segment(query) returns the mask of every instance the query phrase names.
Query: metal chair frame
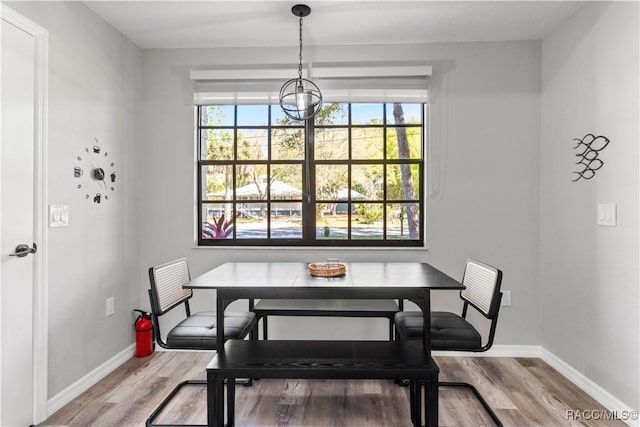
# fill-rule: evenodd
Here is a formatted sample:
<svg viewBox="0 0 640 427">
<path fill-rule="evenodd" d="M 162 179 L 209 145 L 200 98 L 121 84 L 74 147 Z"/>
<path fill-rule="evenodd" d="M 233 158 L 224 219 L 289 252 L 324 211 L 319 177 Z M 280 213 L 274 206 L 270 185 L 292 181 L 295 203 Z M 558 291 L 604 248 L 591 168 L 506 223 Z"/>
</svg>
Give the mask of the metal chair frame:
<svg viewBox="0 0 640 427">
<path fill-rule="evenodd" d="M 153 332 L 155 341 L 162 347 L 166 349 L 197 350 L 204 350 L 213 351 L 216 349 L 205 348 L 194 346 L 171 346 L 162 339 L 159 322 L 159 318 L 180 305 L 184 304 L 185 312 L 187 318 L 191 316 L 191 312 L 188 300 L 193 297 L 193 291 L 189 289 L 183 289 L 183 296 L 177 298 L 176 301 L 165 307 L 161 307 L 160 299 L 157 294 L 157 286 L 155 274 L 155 269 L 161 267 L 184 262 L 186 270 L 186 276 L 181 278 L 186 284 L 190 279 L 190 274 L 186 258 L 182 258 L 167 263 L 149 268 L 150 288 L 148 291 L 150 301 Z M 183 387 L 190 386 L 207 386 L 207 380 L 187 380 L 176 385 L 149 417 L 146 421 L 146 427 L 203 427 L 207 424 L 158 424 L 152 423 L 155 419 L 178 393 Z M 250 329 L 250 337 L 254 338 L 257 334 L 257 326 L 258 318 L 254 318 L 254 324 Z M 248 379 L 244 382 L 236 382 L 246 386 L 252 385 L 252 380 Z M 251 307 L 254 301 L 250 301 Z"/>
<path fill-rule="evenodd" d="M 460 291 L 460 298 L 464 301 L 461 317 L 466 319 L 469 305 L 477 311 L 484 317 L 491 322 L 487 342 L 479 348 L 471 349 L 461 349 L 453 347 L 432 347 L 432 350 L 454 351 L 475 352 L 484 352 L 488 350 L 492 347 L 494 339 L 502 296 L 501 288 L 502 276 L 502 271 L 491 266 L 472 259 L 468 259 L 462 281 L 464 286 L 467 275 L 468 267 L 470 263 L 474 263 L 480 266 L 495 271 L 495 278 L 491 300 L 488 310 L 485 310 L 464 296 L 468 293 L 467 289 Z M 464 382 L 447 382 L 439 381 L 438 387 L 446 387 L 465 388 L 471 390 L 498 427 L 504 426 L 497 415 L 474 385 Z"/>
</svg>

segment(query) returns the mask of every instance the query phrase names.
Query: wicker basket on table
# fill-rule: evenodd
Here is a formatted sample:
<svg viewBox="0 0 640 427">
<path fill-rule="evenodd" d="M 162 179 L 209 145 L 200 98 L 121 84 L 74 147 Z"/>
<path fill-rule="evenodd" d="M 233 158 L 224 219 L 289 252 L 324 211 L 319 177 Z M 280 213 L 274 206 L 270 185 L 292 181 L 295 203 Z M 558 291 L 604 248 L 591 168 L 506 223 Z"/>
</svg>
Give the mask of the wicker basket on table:
<svg viewBox="0 0 640 427">
<path fill-rule="evenodd" d="M 344 263 L 336 262 L 325 262 L 321 263 L 309 263 L 309 270 L 311 275 L 317 277 L 336 277 L 341 276 L 346 274 L 346 266 Z"/>
</svg>

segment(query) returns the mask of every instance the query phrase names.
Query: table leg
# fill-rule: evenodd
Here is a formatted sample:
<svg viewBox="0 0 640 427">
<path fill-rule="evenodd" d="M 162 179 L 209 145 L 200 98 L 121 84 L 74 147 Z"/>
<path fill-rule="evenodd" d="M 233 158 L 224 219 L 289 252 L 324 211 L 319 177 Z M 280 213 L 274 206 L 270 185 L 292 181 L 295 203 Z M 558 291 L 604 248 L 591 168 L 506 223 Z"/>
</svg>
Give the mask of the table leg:
<svg viewBox="0 0 640 427">
<path fill-rule="evenodd" d="M 267 317 L 266 315 L 262 317 L 263 327 L 263 340 L 268 340 L 268 315 Z"/>
<path fill-rule="evenodd" d="M 215 380 L 213 375 L 209 371 L 207 374 L 207 426 L 211 427 L 215 425 L 215 410 L 216 402 L 217 398 L 215 388 Z"/>
<path fill-rule="evenodd" d="M 420 384 L 418 381 L 411 379 L 409 385 L 411 418 L 413 426 L 417 427 L 421 427 L 421 407 Z"/>
<path fill-rule="evenodd" d="M 430 329 L 431 324 L 430 307 L 430 293 L 429 289 L 424 289 L 423 310 L 423 344 L 424 350 L 428 358 L 431 358 L 431 352 Z"/>
<path fill-rule="evenodd" d="M 438 379 L 436 374 L 434 378 L 432 377 L 425 386 L 426 399 L 425 402 L 426 422 L 428 427 L 438 427 L 438 406 L 439 398 Z"/>
<path fill-rule="evenodd" d="M 224 303 L 224 297 L 223 290 L 219 289 L 216 292 L 216 349 L 218 354 L 222 353 L 224 346 L 224 312 L 225 308 Z"/>
<path fill-rule="evenodd" d="M 216 378 L 214 386 L 214 394 L 215 406 L 214 415 L 215 417 L 213 426 L 218 427 L 224 427 L 224 418 L 225 413 L 224 396 L 224 378 Z"/>
<path fill-rule="evenodd" d="M 410 381 L 409 390 L 410 409 L 410 413 L 412 424 L 416 425 L 415 424 L 415 399 L 413 387 L 413 381 Z"/>
<path fill-rule="evenodd" d="M 235 423 L 235 387 L 236 383 L 235 378 L 228 378 L 227 381 L 227 427 L 233 427 Z"/>
</svg>

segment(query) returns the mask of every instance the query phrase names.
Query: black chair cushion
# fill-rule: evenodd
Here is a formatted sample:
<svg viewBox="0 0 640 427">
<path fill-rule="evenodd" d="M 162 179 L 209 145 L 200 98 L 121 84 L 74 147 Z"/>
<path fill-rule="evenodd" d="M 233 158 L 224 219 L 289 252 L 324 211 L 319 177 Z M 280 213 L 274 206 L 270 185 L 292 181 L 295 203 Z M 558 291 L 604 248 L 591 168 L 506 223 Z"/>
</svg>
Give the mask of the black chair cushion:
<svg viewBox="0 0 640 427">
<path fill-rule="evenodd" d="M 467 350 L 471 351 L 481 348 L 481 336 L 475 328 L 467 321 L 463 318 L 453 313 L 447 312 L 431 312 L 431 345 L 433 350 L 454 350 L 463 351 Z M 394 321 L 400 335 L 403 339 L 412 340 L 421 340 L 423 337 L 423 316 L 422 312 L 400 312 L 395 315 Z"/>
<path fill-rule="evenodd" d="M 215 350 L 217 342 L 216 319 L 216 312 L 210 311 L 196 313 L 185 319 L 173 328 L 167 335 L 167 342 L 168 346 L 175 348 L 206 349 Z M 255 314 L 251 312 L 225 312 L 224 329 L 225 339 L 240 339 L 244 338 L 255 324 L 256 321 Z"/>
</svg>

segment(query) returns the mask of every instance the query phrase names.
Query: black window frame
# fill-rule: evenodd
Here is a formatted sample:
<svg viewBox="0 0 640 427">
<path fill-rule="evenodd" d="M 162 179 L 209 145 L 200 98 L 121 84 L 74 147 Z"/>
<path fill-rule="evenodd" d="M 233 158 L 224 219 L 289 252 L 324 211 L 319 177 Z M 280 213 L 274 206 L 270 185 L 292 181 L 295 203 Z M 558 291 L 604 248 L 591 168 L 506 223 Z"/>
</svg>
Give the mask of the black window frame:
<svg viewBox="0 0 640 427">
<path fill-rule="evenodd" d="M 202 109 L 210 105 L 196 105 L 197 128 L 196 137 L 197 227 L 197 246 L 202 247 L 365 247 L 390 248 L 420 248 L 425 246 L 425 214 L 426 132 L 426 103 L 410 103 L 421 105 L 421 124 L 409 123 L 401 124 L 387 123 L 387 106 L 394 102 L 376 102 L 367 104 L 382 104 L 383 116 L 382 124 L 352 124 L 352 105 L 361 103 L 340 103 L 348 106 L 348 124 L 317 125 L 314 119 L 287 125 L 272 125 L 272 110 L 280 105 L 268 105 L 268 125 L 239 126 L 237 122 L 237 110 L 240 105 L 232 105 L 234 109 L 234 125 L 221 126 L 202 125 Z M 310 219 L 302 221 L 302 238 L 289 239 L 285 238 L 235 238 L 236 229 L 236 217 L 232 218 L 233 224 L 233 238 L 221 239 L 203 239 L 203 209 L 206 204 L 227 203 L 239 204 L 236 194 L 236 177 L 235 166 L 244 164 L 266 165 L 269 177 L 271 165 L 288 164 L 301 164 L 303 194 L 300 200 L 292 200 L 301 203 L 302 217 Z M 347 165 L 349 189 L 351 186 L 351 165 L 381 165 L 383 170 L 383 197 L 378 201 L 369 201 L 363 203 L 383 205 L 383 239 L 352 239 L 352 204 L 359 204 L 364 202 L 351 200 L 351 192 L 343 202 L 347 204 L 348 226 L 348 234 L 346 239 L 317 238 L 316 204 L 336 201 L 316 198 L 315 171 L 316 165 Z M 387 205 L 413 203 L 417 205 L 419 214 L 419 239 L 387 239 Z M 419 188 L 416 199 L 387 199 L 387 166 L 401 164 L 417 165 Z M 203 168 L 211 165 L 228 165 L 233 167 L 233 200 L 222 201 L 216 200 L 208 200 L 203 197 L 202 178 Z M 315 160 L 313 147 L 316 129 L 347 129 L 348 137 L 348 159 Z M 407 158 L 399 159 L 387 158 L 387 137 L 389 128 L 417 128 L 420 127 L 420 157 L 415 159 Z M 272 144 L 272 133 L 273 129 L 301 129 L 304 133 L 304 158 L 300 160 L 271 160 Z M 208 129 L 223 129 L 232 130 L 234 135 L 234 160 L 202 160 L 202 131 Z M 352 131 L 356 128 L 382 128 L 384 154 L 381 159 L 352 159 Z M 266 129 L 268 144 L 268 155 L 266 160 L 237 160 L 238 132 L 244 129 Z M 278 200 L 270 198 L 270 186 L 267 186 L 267 199 L 242 200 L 246 203 L 266 203 L 267 225 L 267 237 L 271 232 L 271 204 Z"/>
</svg>

